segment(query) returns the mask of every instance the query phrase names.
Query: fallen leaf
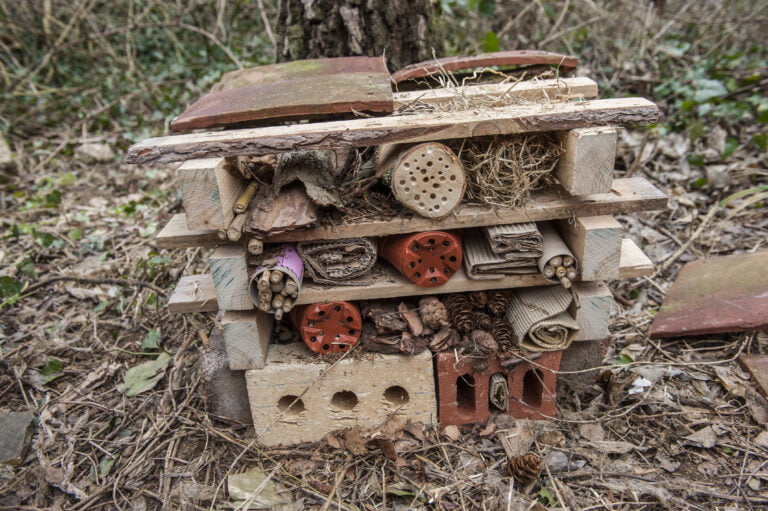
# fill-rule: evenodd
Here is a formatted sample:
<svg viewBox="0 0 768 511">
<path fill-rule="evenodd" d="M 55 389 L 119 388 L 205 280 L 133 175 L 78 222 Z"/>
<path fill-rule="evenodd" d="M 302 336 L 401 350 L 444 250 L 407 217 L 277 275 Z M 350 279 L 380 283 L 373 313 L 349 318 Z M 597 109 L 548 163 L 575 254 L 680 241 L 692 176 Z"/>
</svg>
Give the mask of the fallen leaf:
<svg viewBox="0 0 768 511">
<path fill-rule="evenodd" d="M 359 427 L 356 427 L 344 432 L 344 445 L 347 450 L 355 456 L 359 456 L 367 453 L 366 442 L 362 435 Z"/>
<path fill-rule="evenodd" d="M 497 428 L 496 424 L 492 422 L 489 422 L 484 428 L 483 430 L 479 432 L 479 436 L 484 437 L 488 437 L 494 434 Z"/>
<path fill-rule="evenodd" d="M 419 423 L 409 423 L 404 426 L 403 429 L 406 432 L 410 434 L 415 438 L 419 440 L 424 440 L 424 429 L 423 424 Z"/>
<path fill-rule="evenodd" d="M 397 461 L 398 457 L 396 452 L 392 441 L 388 439 L 379 437 L 372 439 L 367 442 L 367 446 L 373 448 L 377 448 L 381 450 L 385 457 L 393 461 Z"/>
<path fill-rule="evenodd" d="M 617 454 L 626 454 L 634 450 L 639 450 L 638 446 L 628 442 L 620 441 L 597 441 L 590 444 L 595 449 L 604 453 Z"/>
<path fill-rule="evenodd" d="M 768 422 L 768 400 L 758 393 L 750 389 L 746 389 L 745 396 L 746 403 L 753 418 L 758 424 L 765 426 Z"/>
<path fill-rule="evenodd" d="M 584 438 L 592 442 L 596 442 L 603 441 L 605 437 L 605 432 L 601 424 L 597 423 L 592 424 L 583 424 L 579 426 L 579 434 Z"/>
<path fill-rule="evenodd" d="M 515 422 L 511 428 L 507 430 L 498 430 L 497 435 L 508 457 L 520 456 L 528 452 L 534 441 L 535 437 L 529 421 L 524 420 Z"/>
<path fill-rule="evenodd" d="M 763 431 L 755 437 L 754 442 L 755 444 L 760 446 L 766 449 L 768 449 L 768 431 Z"/>
<path fill-rule="evenodd" d="M 655 459 L 659 464 L 660 468 L 668 472 L 674 472 L 680 467 L 681 463 L 673 461 L 672 459 L 661 454 L 656 454 Z"/>
<path fill-rule="evenodd" d="M 142 341 L 141 345 L 142 349 L 146 350 L 153 349 L 157 349 L 160 347 L 161 333 L 160 329 L 152 329 L 147 333 Z"/>
<path fill-rule="evenodd" d="M 284 495 L 290 495 L 289 491 L 281 485 L 268 477 L 266 473 L 257 466 L 245 472 L 229 476 L 227 480 L 228 490 L 230 498 L 237 501 L 248 501 L 250 509 L 270 509 L 274 507 L 290 503 L 290 500 Z"/>
<path fill-rule="evenodd" d="M 327 441 L 329 445 L 335 449 L 340 449 L 344 446 L 340 440 L 337 436 L 333 434 L 329 434 L 327 437 Z"/>
<path fill-rule="evenodd" d="M 128 370 L 125 375 L 123 384 L 117 389 L 129 396 L 133 396 L 152 389 L 163 377 L 166 369 L 170 363 L 172 358 L 169 354 L 162 351 L 155 360 L 145 362 Z"/>
<path fill-rule="evenodd" d="M 443 435 L 453 441 L 458 441 L 461 436 L 460 430 L 457 426 L 453 425 L 448 425 L 443 430 Z"/>
<path fill-rule="evenodd" d="M 564 435 L 560 431 L 554 430 L 547 430 L 549 431 L 544 431 L 539 434 L 536 439 L 539 444 L 550 446 L 560 447 L 564 445 L 566 440 Z"/>
<path fill-rule="evenodd" d="M 738 397 L 745 397 L 746 388 L 742 381 L 741 381 L 732 373 L 731 368 L 724 366 L 716 366 L 714 369 L 718 379 L 727 391 L 731 394 Z"/>
<path fill-rule="evenodd" d="M 683 437 L 688 443 L 697 447 L 701 447 L 709 449 L 715 446 L 717 442 L 717 435 L 711 426 L 707 426 L 692 434 L 684 437 Z"/>
</svg>

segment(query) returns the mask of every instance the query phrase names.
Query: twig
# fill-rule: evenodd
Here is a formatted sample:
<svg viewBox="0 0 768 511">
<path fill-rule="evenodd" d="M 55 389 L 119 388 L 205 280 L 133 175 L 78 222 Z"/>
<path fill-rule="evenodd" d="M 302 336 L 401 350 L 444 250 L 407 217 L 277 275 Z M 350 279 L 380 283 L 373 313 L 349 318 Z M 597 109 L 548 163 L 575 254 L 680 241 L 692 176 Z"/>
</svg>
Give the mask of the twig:
<svg viewBox="0 0 768 511">
<path fill-rule="evenodd" d="M 718 204 L 716 202 L 710 209 L 703 221 L 696 230 L 684 244 L 659 266 L 657 273 L 667 270 L 681 255 L 687 251 L 690 247 L 698 238 L 708 226 L 712 219 L 713 219 L 719 208 Z"/>
<path fill-rule="evenodd" d="M 38 290 L 51 284 L 64 281 L 74 282 L 86 284 L 103 285 L 117 285 L 131 287 L 147 288 L 166 299 L 167 295 L 163 290 L 151 283 L 143 281 L 135 281 L 116 279 L 99 279 L 65 276 L 58 276 L 39 282 L 28 287 L 24 292 L 24 297 L 29 296 Z"/>
</svg>

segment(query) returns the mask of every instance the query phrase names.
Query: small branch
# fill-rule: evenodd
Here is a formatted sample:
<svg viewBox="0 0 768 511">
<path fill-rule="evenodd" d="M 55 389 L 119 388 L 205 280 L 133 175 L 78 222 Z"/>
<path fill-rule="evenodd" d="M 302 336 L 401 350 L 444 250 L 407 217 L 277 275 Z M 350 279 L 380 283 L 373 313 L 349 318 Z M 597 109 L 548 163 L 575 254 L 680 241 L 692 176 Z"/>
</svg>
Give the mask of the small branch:
<svg viewBox="0 0 768 511">
<path fill-rule="evenodd" d="M 165 291 L 151 283 L 143 281 L 133 281 L 117 279 L 97 279 L 76 277 L 64 276 L 58 276 L 37 283 L 29 287 L 24 291 L 24 295 L 28 296 L 42 288 L 54 283 L 63 281 L 74 282 L 85 284 L 104 285 L 116 285 L 130 287 L 148 288 L 164 298 L 167 298 Z"/>
</svg>

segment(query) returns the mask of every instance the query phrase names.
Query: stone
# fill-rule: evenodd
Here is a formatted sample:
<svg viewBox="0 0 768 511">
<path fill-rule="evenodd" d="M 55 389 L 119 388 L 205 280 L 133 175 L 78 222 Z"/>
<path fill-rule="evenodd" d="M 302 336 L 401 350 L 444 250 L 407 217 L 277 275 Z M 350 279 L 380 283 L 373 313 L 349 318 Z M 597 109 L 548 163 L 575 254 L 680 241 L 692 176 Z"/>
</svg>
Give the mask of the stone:
<svg viewBox="0 0 768 511">
<path fill-rule="evenodd" d="M 0 464 L 13 465 L 17 465 L 22 462 L 30 441 L 32 433 L 32 423 L 34 416 L 31 412 L 26 411 L 22 412 L 11 412 L 0 414 Z"/>
<path fill-rule="evenodd" d="M 9 145 L 4 137 L 0 134 L 0 170 L 9 170 L 13 169 L 15 165 L 15 161 L 14 156 L 11 150 Z"/>
<path fill-rule="evenodd" d="M 115 155 L 109 144 L 99 143 L 86 143 L 79 146 L 75 150 L 75 158 L 82 162 L 88 164 L 113 162 Z"/>
<path fill-rule="evenodd" d="M 246 386 L 244 370 L 230 370 L 224 343 L 222 330 L 214 328 L 209 339 L 209 345 L 203 354 L 202 363 L 202 381 L 204 401 L 208 414 L 219 420 L 251 425 L 252 419 Z"/>
</svg>

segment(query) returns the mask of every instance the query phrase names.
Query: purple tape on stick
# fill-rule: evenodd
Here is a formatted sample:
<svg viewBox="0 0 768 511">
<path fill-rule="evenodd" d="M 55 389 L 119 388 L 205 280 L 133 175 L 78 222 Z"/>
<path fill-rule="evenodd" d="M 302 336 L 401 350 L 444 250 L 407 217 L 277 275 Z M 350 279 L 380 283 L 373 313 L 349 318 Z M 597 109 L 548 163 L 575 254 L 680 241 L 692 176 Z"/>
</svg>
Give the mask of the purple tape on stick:
<svg viewBox="0 0 768 511">
<path fill-rule="evenodd" d="M 278 246 L 273 247 L 270 252 L 266 254 L 263 260 L 269 262 L 269 264 L 257 267 L 251 277 L 249 292 L 254 303 L 258 306 L 259 302 L 257 283 L 261 274 L 265 271 L 278 270 L 286 274 L 296 282 L 300 295 L 303 275 L 303 263 L 294 245 L 287 244 L 283 244 Z"/>
</svg>

